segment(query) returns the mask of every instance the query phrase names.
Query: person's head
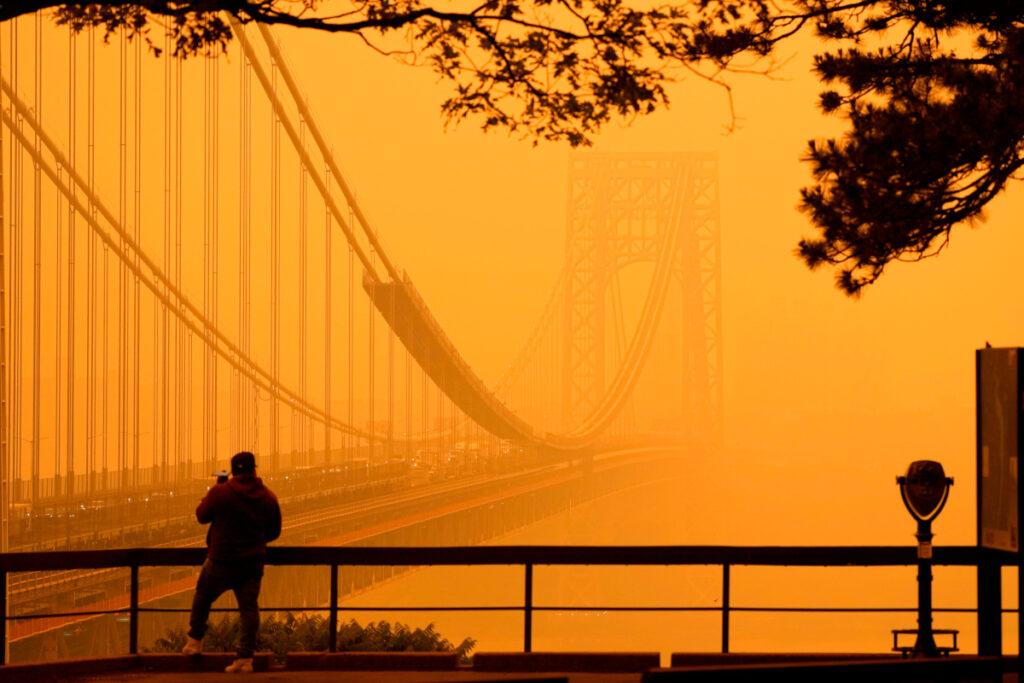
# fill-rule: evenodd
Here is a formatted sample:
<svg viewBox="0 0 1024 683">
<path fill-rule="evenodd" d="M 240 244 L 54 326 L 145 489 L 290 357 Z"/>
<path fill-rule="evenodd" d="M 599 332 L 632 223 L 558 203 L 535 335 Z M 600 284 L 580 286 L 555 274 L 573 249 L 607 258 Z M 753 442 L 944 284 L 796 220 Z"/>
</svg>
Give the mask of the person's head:
<svg viewBox="0 0 1024 683">
<path fill-rule="evenodd" d="M 234 475 L 250 475 L 255 474 L 256 463 L 254 455 L 250 452 L 244 451 L 236 454 L 231 458 L 231 473 Z"/>
</svg>

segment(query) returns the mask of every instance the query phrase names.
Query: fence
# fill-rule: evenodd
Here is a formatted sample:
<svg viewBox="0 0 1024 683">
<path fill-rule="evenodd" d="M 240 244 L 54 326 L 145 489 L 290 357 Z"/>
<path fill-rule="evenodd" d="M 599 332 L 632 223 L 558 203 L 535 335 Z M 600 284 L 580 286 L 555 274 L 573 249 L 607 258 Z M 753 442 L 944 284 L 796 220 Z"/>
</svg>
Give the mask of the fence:
<svg viewBox="0 0 1024 683">
<path fill-rule="evenodd" d="M 522 605 L 436 606 L 431 611 L 518 611 L 523 613 L 523 651 L 532 651 L 534 612 L 566 610 L 570 608 L 533 604 L 534 566 L 606 565 L 721 566 L 722 592 L 719 606 L 632 606 L 604 607 L 576 605 L 572 608 L 630 611 L 713 611 L 721 613 L 721 651 L 729 652 L 730 613 L 748 611 L 777 612 L 906 612 L 910 607 L 749 607 L 730 604 L 730 569 L 735 566 L 867 567 L 917 565 L 916 548 L 884 546 L 782 547 L 694 546 L 511 546 L 465 547 L 273 547 L 268 550 L 267 565 L 330 567 L 329 651 L 336 651 L 339 613 L 338 577 L 340 568 L 359 566 L 389 566 L 494 565 L 524 567 Z M 137 548 L 87 551 L 0 554 L 0 615 L 0 639 L 6 646 L 9 620 L 107 615 L 115 610 L 7 617 L 7 574 L 15 572 L 121 568 L 130 569 L 129 614 L 129 651 L 137 654 L 139 613 L 163 611 L 139 606 L 139 567 L 199 566 L 205 560 L 206 548 Z M 935 548 L 932 565 L 977 567 L 977 608 L 933 610 L 937 611 L 977 611 L 979 654 L 1002 654 L 1002 613 L 1021 611 L 1002 608 L 1001 566 L 1019 566 L 1017 555 L 967 546 Z M 268 606 L 262 610 L 311 610 L 307 607 Z M 401 611 L 403 607 L 360 607 L 359 610 Z M 1020 645 L 1024 645 L 1024 629 L 1019 629 Z"/>
</svg>

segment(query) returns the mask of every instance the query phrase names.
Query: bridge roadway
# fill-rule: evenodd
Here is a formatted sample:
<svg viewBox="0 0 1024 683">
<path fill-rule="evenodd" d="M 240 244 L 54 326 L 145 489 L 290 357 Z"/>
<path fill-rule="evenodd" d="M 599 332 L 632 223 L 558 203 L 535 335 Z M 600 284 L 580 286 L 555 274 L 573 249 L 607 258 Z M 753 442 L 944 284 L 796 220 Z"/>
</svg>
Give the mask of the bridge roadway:
<svg viewBox="0 0 1024 683">
<path fill-rule="evenodd" d="M 650 476 L 649 462 L 679 460 L 664 448 L 642 447 L 611 452 L 583 461 L 564 460 L 546 464 L 538 462 L 523 470 L 496 474 L 483 473 L 385 493 L 363 500 L 343 502 L 291 515 L 285 505 L 285 524 L 280 542 L 285 545 L 458 545 L 475 543 L 560 509 L 571 500 L 628 484 L 634 477 L 606 476 L 631 468 L 640 476 Z M 9 598 L 13 615 L 87 611 L 117 611 L 127 609 L 129 599 L 124 571 L 102 569 L 49 573 L 11 574 Z M 140 603 L 158 601 L 194 588 L 195 568 L 166 569 L 158 580 L 154 574 L 140 592 Z M 70 624 L 86 622 L 93 617 L 44 617 L 14 621 L 8 626 L 12 644 Z M 363 589 L 381 579 L 370 567 L 348 573 L 341 595 Z M 158 543 L 152 546 L 196 547 L 204 544 L 203 527 L 193 524 L 191 536 Z M 518 519 L 504 518 L 500 511 L 505 504 L 529 499 L 528 510 L 519 510 Z M 466 517 L 477 517 L 475 536 L 466 529 Z M 549 492 L 541 505 L 534 500 L 543 492 Z M 591 491 L 586 490 L 593 481 L 603 482 Z M 479 510 L 489 511 L 489 515 L 473 514 Z"/>
<path fill-rule="evenodd" d="M 74 496 L 56 495 L 42 496 L 37 504 L 21 503 L 26 512 L 12 519 L 11 548 L 15 551 L 94 549 L 104 547 L 150 547 L 166 541 L 178 542 L 195 533 L 194 508 L 213 482 L 210 476 L 192 476 L 190 472 L 150 472 L 145 481 L 127 489 L 101 488 Z M 353 460 L 342 464 L 290 469 L 263 479 L 276 492 L 283 505 L 294 511 L 320 506 L 332 499 L 359 500 L 409 486 L 408 468 L 404 460 L 378 465 L 371 471 L 365 460 Z M 55 488 L 49 479 L 49 489 Z"/>
</svg>

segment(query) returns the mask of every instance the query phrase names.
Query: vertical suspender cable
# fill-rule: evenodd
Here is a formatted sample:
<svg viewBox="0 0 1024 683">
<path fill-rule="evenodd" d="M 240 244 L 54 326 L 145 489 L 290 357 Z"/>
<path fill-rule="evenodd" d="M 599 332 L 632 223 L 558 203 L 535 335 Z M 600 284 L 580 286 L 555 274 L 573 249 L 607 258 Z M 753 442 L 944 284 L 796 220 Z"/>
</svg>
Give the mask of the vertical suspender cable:
<svg viewBox="0 0 1024 683">
<path fill-rule="evenodd" d="M 412 425 L 412 356 L 407 349 L 405 355 L 406 360 L 405 367 L 405 419 L 404 423 L 405 441 L 405 452 L 404 454 L 407 465 L 411 462 L 411 444 L 413 432 Z"/>
<path fill-rule="evenodd" d="M 203 313 L 208 319 L 210 315 L 210 272 L 211 266 L 210 243 L 211 218 L 210 213 L 210 110 L 211 106 L 210 95 L 210 60 L 208 56 L 204 62 L 203 83 L 203 193 L 202 198 L 203 212 Z M 208 460 L 210 451 L 210 355 L 212 351 L 209 345 L 209 331 L 204 329 L 205 352 L 203 356 L 203 364 L 202 461 L 205 469 L 208 473 Z"/>
<path fill-rule="evenodd" d="M 249 139 L 248 126 L 249 122 L 248 95 L 248 60 L 242 58 L 240 76 L 240 124 L 239 128 L 241 139 L 239 149 L 240 165 L 239 254 L 239 325 L 240 347 L 248 355 L 248 320 L 247 293 L 245 288 L 247 273 L 247 257 L 246 252 L 248 236 L 248 167 Z M 236 373 L 238 387 L 235 408 L 237 421 L 237 448 L 242 449 L 248 442 L 245 427 L 245 405 L 247 397 L 244 387 L 243 375 Z"/>
<path fill-rule="evenodd" d="M 280 140 L 279 121 L 276 111 L 272 108 L 270 114 L 271 135 L 270 184 L 271 224 L 270 255 L 271 270 L 270 333 L 271 374 L 275 385 L 280 380 L 279 335 L 280 249 Z M 270 452 L 274 470 L 279 471 L 282 466 L 280 455 L 280 404 L 275 390 L 271 396 L 270 429 Z M 277 71 L 272 63 L 271 69 L 274 88 L 276 89 Z M 291 436 L 294 440 L 294 429 Z"/>
<path fill-rule="evenodd" d="M 308 255 L 306 170 L 300 159 L 299 164 L 299 205 L 300 253 L 299 274 L 300 283 L 299 322 L 299 392 L 304 401 L 307 397 L 306 355 L 307 349 L 307 315 Z M 312 422 L 306 419 L 304 411 L 299 411 L 300 443 L 304 450 L 303 464 L 312 465 L 311 451 L 312 443 L 305 431 L 312 426 Z M 304 147 L 305 129 L 304 122 L 300 120 L 300 138 Z"/>
<path fill-rule="evenodd" d="M 420 440 L 419 438 L 420 449 L 426 449 L 427 445 L 427 403 L 429 403 L 429 397 L 427 394 L 427 370 L 430 366 L 430 348 L 427 346 L 427 356 L 420 367 L 420 382 L 422 389 L 420 397 Z M 421 462 L 420 465 L 425 468 L 428 463 Z"/>
<path fill-rule="evenodd" d="M 203 273 L 204 313 L 209 320 L 213 318 L 214 299 L 212 283 L 214 269 L 213 254 L 214 188 L 213 169 L 215 117 L 213 111 L 215 94 L 213 90 L 214 57 L 208 55 L 204 63 L 204 81 L 203 218 L 204 262 Z M 203 385 L 202 463 L 205 474 L 211 470 L 212 459 L 216 449 L 216 429 L 214 417 L 214 407 L 216 400 L 214 381 L 216 374 L 216 358 L 208 330 L 204 337 L 206 344 L 203 359 L 204 376 Z"/>
<path fill-rule="evenodd" d="M 123 474 L 128 448 L 127 440 L 128 408 L 128 377 L 127 360 L 125 351 L 127 344 L 127 267 L 123 262 L 118 269 L 117 376 L 118 380 L 116 425 L 118 430 L 117 453 L 117 490 L 124 490 Z M 119 31 L 119 76 L 118 91 L 119 95 L 118 158 L 118 217 L 122 225 L 127 225 L 126 150 L 127 99 L 126 92 L 126 54 L 125 27 Z M 121 248 L 125 250 L 125 241 L 122 237 Z"/>
<path fill-rule="evenodd" d="M 193 378 L 191 359 L 191 336 L 179 320 L 175 317 L 176 339 L 176 355 L 177 379 L 175 390 L 177 407 L 176 414 L 177 437 L 176 442 L 176 477 L 189 476 L 185 474 L 191 463 L 192 384 Z M 175 233 L 176 239 L 175 262 L 175 284 L 181 290 L 183 277 L 182 268 L 182 249 L 183 233 L 182 218 L 184 193 L 182 171 L 183 98 L 182 75 L 182 57 L 175 57 L 175 91 L 175 155 L 174 159 L 175 175 L 174 189 L 175 203 Z"/>
<path fill-rule="evenodd" d="M 70 501 L 74 494 L 75 482 L 74 456 L 75 452 L 74 423 L 74 364 L 75 347 L 74 340 L 75 287 L 75 255 L 76 250 L 75 231 L 75 209 L 69 201 L 68 210 L 68 286 L 67 351 L 68 355 L 67 366 L 67 422 L 66 437 L 67 441 L 66 484 L 67 503 L 70 509 Z M 76 53 L 77 43 L 75 35 L 71 33 L 69 39 L 69 84 L 70 82 L 68 123 L 69 129 L 69 163 L 73 168 L 76 163 L 76 141 L 74 119 L 76 104 Z"/>
<path fill-rule="evenodd" d="M 331 210 L 325 204 L 325 324 L 325 342 L 324 347 L 325 365 L 324 378 L 325 376 L 324 401 L 326 419 L 325 424 L 325 450 L 324 463 L 328 466 L 332 464 L 331 451 L 331 429 L 330 425 L 331 407 L 331 327 L 332 323 L 331 312 L 332 276 L 331 268 L 332 250 L 331 232 L 332 228 Z M 329 193 L 330 189 L 330 177 L 329 169 L 325 169 L 325 180 Z"/>
<path fill-rule="evenodd" d="M 437 425 L 438 453 L 439 463 L 444 463 L 444 408 L 443 404 L 444 394 L 439 385 L 436 385 L 437 393 Z"/>
<path fill-rule="evenodd" d="M 305 331 L 304 327 L 305 321 L 303 312 L 304 302 L 303 292 L 305 275 L 304 271 L 306 240 L 303 208 L 301 195 L 304 188 L 304 168 L 300 159 L 299 166 L 299 194 L 298 201 L 299 243 L 298 247 L 299 289 L 298 303 L 299 307 L 298 352 L 297 356 L 298 366 L 298 380 L 300 396 L 305 400 L 304 347 Z M 293 458 L 298 456 L 298 460 L 291 465 L 305 464 L 303 446 L 304 425 L 301 414 L 292 405 L 291 414 L 292 433 L 291 438 Z M 304 145 L 304 123 L 300 118 L 299 125 L 300 144 Z"/>
<path fill-rule="evenodd" d="M 109 320 L 109 247 L 104 243 L 103 252 L 102 298 L 103 302 L 102 333 L 102 363 L 100 375 L 102 397 L 101 404 L 101 425 L 100 430 L 102 441 L 101 447 L 102 463 L 102 477 L 99 485 L 103 490 L 107 490 L 109 465 L 108 456 L 109 446 L 108 429 L 108 362 L 109 340 L 108 336 Z M 119 205 L 123 200 L 122 193 L 119 187 Z"/>
<path fill-rule="evenodd" d="M 164 98 L 163 108 L 163 268 L 165 273 L 171 273 L 171 134 L 171 77 L 170 38 L 169 33 L 165 38 Z M 169 314 L 165 306 L 156 306 L 162 312 L 160 329 L 161 343 L 161 380 L 155 387 L 159 393 L 160 405 L 160 452 L 161 456 L 160 469 L 160 483 L 166 485 L 168 481 L 169 459 L 169 370 L 170 359 L 169 338 Z"/>
<path fill-rule="evenodd" d="M 181 288 L 181 260 L 180 207 L 181 188 L 179 182 L 180 158 L 180 58 L 167 59 L 173 64 L 171 83 L 171 100 L 170 119 L 172 123 L 170 134 L 170 143 L 173 147 L 171 157 L 168 162 L 171 170 L 170 191 L 171 234 L 173 241 L 172 262 L 174 283 L 176 287 Z M 182 428 L 186 420 L 182 410 L 183 390 L 183 360 L 182 327 L 176 317 L 168 319 L 173 332 L 173 343 L 174 351 L 172 380 L 166 390 L 169 399 L 172 385 L 174 398 L 171 423 L 173 427 L 173 465 L 168 483 L 173 483 L 178 475 L 183 455 Z"/>
<path fill-rule="evenodd" d="M 62 320 L 61 316 L 63 299 L 62 276 L 63 218 L 63 195 L 58 192 L 55 204 L 56 210 L 56 250 L 55 263 L 56 283 L 55 288 L 56 292 L 55 313 L 55 380 L 54 384 L 55 402 L 54 443 L 54 498 L 60 494 L 61 478 L 61 424 L 63 399 L 62 392 L 62 357 L 61 350 L 62 328 Z M 57 164 L 57 173 L 58 183 L 62 178 L 62 169 L 58 159 Z"/>
<path fill-rule="evenodd" d="M 220 90 L 219 85 L 220 63 L 218 57 L 211 57 L 212 83 L 211 130 L 211 239 L 212 243 L 211 306 L 211 319 L 215 327 L 219 322 L 219 155 L 219 100 Z M 218 409 L 219 403 L 218 392 L 219 366 L 217 357 L 211 348 L 210 352 L 211 362 L 211 444 L 209 454 L 209 465 L 214 464 L 218 450 Z"/>
<path fill-rule="evenodd" d="M 41 194 L 41 175 L 38 162 L 33 164 L 34 207 L 33 212 L 34 233 L 33 250 L 33 362 L 32 457 L 30 499 L 33 505 L 37 504 L 40 495 L 39 488 L 40 463 L 41 357 Z M 42 65 L 42 21 L 38 11 L 34 15 L 34 104 L 37 118 L 42 121 L 41 69 Z M 39 135 L 35 134 L 35 148 L 38 154 L 40 147 Z"/>
<path fill-rule="evenodd" d="M 141 285 L 138 275 L 135 275 L 132 301 L 134 308 L 134 314 L 131 319 L 133 334 L 132 348 L 133 378 L 131 409 L 133 422 L 132 437 L 132 486 L 137 488 L 140 466 L 140 430 L 141 400 L 140 387 L 141 369 L 140 364 L 141 352 Z M 134 95 L 135 99 L 134 116 L 134 162 L 133 166 L 134 178 L 134 240 L 138 245 L 141 234 L 141 127 L 142 107 L 141 86 L 142 41 L 136 41 L 135 50 Z M 139 257 L 136 253 L 134 266 L 139 267 Z"/>
<path fill-rule="evenodd" d="M 4 196 L 3 187 L 4 177 L 2 163 L 0 163 L 0 552 L 9 552 L 9 512 L 10 508 L 8 428 L 7 419 L 8 412 L 7 365 L 7 336 L 8 324 L 6 300 L 7 294 L 4 239 Z M 5 639 L 4 662 L 9 661 L 9 639 Z M 6 594 L 8 589 L 6 572 L 4 582 L 0 587 Z M 2 159 L 2 135 L 0 135 L 0 159 Z M 0 614 L 0 618 L 7 619 L 7 614 Z M 2 74 L 2 63 L 0 63 L 0 74 Z"/>
<path fill-rule="evenodd" d="M 95 383 L 96 367 L 96 280 L 95 237 L 93 231 L 88 231 L 86 239 L 86 322 L 85 335 L 86 373 L 86 421 L 85 425 L 86 441 L 86 463 L 85 494 L 91 496 L 96 466 L 96 387 Z M 87 34 L 86 112 L 87 126 L 86 132 L 87 154 L 87 181 L 90 187 L 95 187 L 95 117 L 94 94 L 95 57 L 93 35 L 91 27 Z M 88 206 L 90 214 L 95 218 L 95 210 L 90 197 Z"/>
<path fill-rule="evenodd" d="M 430 362 L 429 359 L 429 347 L 428 347 L 425 361 L 421 366 L 421 426 L 419 443 L 422 450 L 428 447 L 427 439 L 428 429 L 428 406 L 429 402 L 428 387 L 428 370 Z M 428 463 L 420 461 L 420 466 L 427 467 Z"/>
<path fill-rule="evenodd" d="M 346 381 L 348 388 L 347 406 L 348 410 L 347 423 L 351 426 L 355 426 L 354 417 L 354 305 L 355 256 L 353 247 L 349 242 L 348 285 L 348 363 Z M 352 438 L 346 434 L 346 447 L 349 449 L 345 459 L 349 460 L 353 457 Z M 358 451 L 359 443 L 359 437 L 355 435 L 355 451 Z"/>
<path fill-rule="evenodd" d="M 240 197 L 239 270 L 239 309 L 240 345 L 243 351 L 248 355 L 248 303 L 246 285 L 248 273 L 247 268 L 249 181 L 249 169 L 248 165 L 250 136 L 248 131 L 249 121 L 248 83 L 249 71 L 248 60 L 244 59 L 241 61 L 240 82 L 240 124 L 239 128 L 241 137 L 240 148 Z M 237 421 L 237 448 L 241 449 L 248 444 L 248 434 L 246 428 L 246 407 L 247 395 L 242 374 L 236 373 L 238 386 L 237 400 L 235 406 Z"/>
<path fill-rule="evenodd" d="M 244 206 L 243 283 L 244 300 L 243 305 L 244 335 L 245 344 L 243 350 L 248 356 L 251 351 L 251 294 L 250 290 L 251 268 L 251 211 L 252 177 L 251 152 L 252 137 L 251 64 L 247 59 L 244 63 L 243 75 L 244 99 L 243 105 L 244 127 L 243 145 L 244 159 Z M 243 413 L 244 444 L 248 447 L 255 447 L 251 417 L 250 394 L 255 395 L 256 386 L 251 384 L 245 379 L 242 383 L 243 388 L 241 406 Z"/>
<path fill-rule="evenodd" d="M 299 291 L 298 302 L 299 311 L 298 348 L 297 360 L 298 364 L 298 386 L 300 395 L 305 399 L 305 384 L 304 349 L 305 332 L 304 299 L 306 252 L 306 231 L 303 196 L 305 181 L 305 170 L 300 158 L 299 162 L 298 221 L 299 225 L 298 266 Z M 299 459 L 291 465 L 306 464 L 304 448 L 304 423 L 301 412 L 296 410 L 293 405 L 291 412 L 292 436 L 292 450 L 293 456 Z M 298 123 L 300 143 L 304 147 L 305 125 L 301 118 Z"/>
<path fill-rule="evenodd" d="M 241 194 L 240 285 L 240 310 L 242 349 L 247 356 L 250 352 L 249 287 L 250 243 L 250 216 L 251 172 L 250 162 L 251 154 L 251 125 L 250 74 L 251 66 L 247 60 L 242 61 L 242 88 L 241 126 L 242 140 L 240 148 L 241 162 Z M 239 413 L 239 447 L 250 446 L 249 393 L 245 377 L 239 376 L 239 399 L 237 409 Z"/>
<path fill-rule="evenodd" d="M 243 332 L 242 307 L 243 298 L 242 285 L 242 252 L 244 220 L 244 180 L 245 135 L 244 130 L 244 85 L 246 69 L 246 60 L 243 55 L 240 61 L 239 80 L 239 119 L 238 123 L 239 141 L 238 193 L 239 199 L 238 218 L 238 281 L 237 285 L 238 299 L 237 309 L 238 313 L 238 343 L 240 348 L 245 349 Z M 241 401 L 241 373 L 236 369 L 231 369 L 230 401 L 229 405 L 231 450 L 237 449 L 242 444 L 240 407 Z"/>
<path fill-rule="evenodd" d="M 22 419 L 22 361 L 23 345 L 22 322 L 23 280 L 22 274 L 23 210 L 23 153 L 17 145 L 11 144 L 10 155 L 11 189 L 9 218 L 10 250 L 8 297 L 10 316 L 9 322 L 10 362 L 8 375 L 9 381 L 10 439 L 8 445 L 8 471 L 6 471 L 9 502 L 19 497 L 18 489 L 21 477 L 22 443 L 21 435 Z M 10 56 L 11 83 L 16 89 L 19 72 L 19 48 L 20 18 L 15 18 L 11 25 Z M 19 115 L 16 120 L 17 129 L 22 130 L 22 119 Z"/>
<path fill-rule="evenodd" d="M 374 390 L 375 386 L 375 306 L 368 300 L 368 335 L 369 339 L 368 348 L 368 424 L 367 428 L 368 438 L 368 463 L 373 477 L 375 465 L 374 459 L 375 453 L 375 442 L 374 435 L 376 431 L 374 422 L 375 394 Z M 373 263 L 377 251 L 371 247 L 370 253 L 371 263 Z"/>
<path fill-rule="evenodd" d="M 389 324 L 388 345 L 388 427 L 386 457 L 391 458 L 393 454 L 394 424 L 394 385 L 395 363 L 395 347 L 394 349 L 395 336 L 394 329 Z M 396 293 L 393 289 L 389 304 L 391 321 L 394 321 L 395 309 L 395 299 Z"/>
<path fill-rule="evenodd" d="M 156 482 L 158 478 L 157 474 L 160 470 L 160 465 L 163 460 L 161 444 L 163 443 L 161 413 L 161 394 L 160 390 L 161 368 L 164 357 L 162 350 L 162 340 L 160 332 L 160 309 L 159 302 L 154 298 L 153 313 L 153 339 L 152 343 L 153 399 L 152 442 L 150 451 L 152 459 L 151 463 L 152 481 Z M 164 149 L 166 152 L 166 140 L 167 134 L 165 121 L 163 140 Z M 166 272 L 166 240 L 164 236 L 164 267 Z M 166 211 L 166 190 L 163 199 L 163 210 Z M 163 231 L 166 235 L 166 225 Z"/>
</svg>

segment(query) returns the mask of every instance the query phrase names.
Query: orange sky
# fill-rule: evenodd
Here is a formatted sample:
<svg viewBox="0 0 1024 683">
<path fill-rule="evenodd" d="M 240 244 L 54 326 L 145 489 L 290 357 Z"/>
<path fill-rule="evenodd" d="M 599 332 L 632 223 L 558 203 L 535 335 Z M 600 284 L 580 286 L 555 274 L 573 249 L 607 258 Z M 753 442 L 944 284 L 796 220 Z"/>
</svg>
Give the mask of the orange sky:
<svg viewBox="0 0 1024 683">
<path fill-rule="evenodd" d="M 713 150 L 720 156 L 723 257 L 727 454 L 721 472 L 743 509 L 764 510 L 744 523 L 762 526 L 764 542 L 907 542 L 913 527 L 900 502 L 894 479 L 912 459 L 939 459 L 957 482 L 936 530 L 941 543 L 971 543 L 974 539 L 974 349 L 989 341 L 995 346 L 1024 343 L 1018 264 L 1024 245 L 1017 224 L 1024 197 L 1016 184 L 991 204 L 987 222 L 978 229 L 958 228 L 946 253 L 922 264 L 897 264 L 857 302 L 835 290 L 830 272 L 810 273 L 792 254 L 798 238 L 810 232 L 806 218 L 796 210 L 799 189 L 810 177 L 801 159 L 809 139 L 835 134 L 840 124 L 815 110 L 818 87 L 809 70 L 813 41 L 788 42 L 781 57 L 789 59 L 772 80 L 754 76 L 732 78 L 739 130 L 724 134 L 730 116 L 722 90 L 691 78 L 670 88 L 671 109 L 637 121 L 612 123 L 594 142 L 596 151 Z M 547 143 L 536 147 L 501 134 L 481 134 L 471 121 L 445 133 L 437 108 L 447 91 L 426 69 L 408 69 L 335 37 L 279 33 L 364 206 L 459 348 L 485 379 L 494 380 L 529 329 L 559 269 L 565 230 L 566 147 Z"/>
<path fill-rule="evenodd" d="M 937 527 L 937 543 L 971 543 L 974 539 L 974 350 L 987 340 L 998 346 L 1024 343 L 1017 264 L 1024 244 L 1015 224 L 1024 198 L 1016 185 L 991 204 L 988 222 L 978 229 L 959 228 L 943 256 L 921 264 L 894 266 L 856 302 L 833 288 L 831 272 L 811 273 L 792 255 L 798 238 L 809 232 L 807 221 L 795 208 L 809 170 L 800 160 L 808 140 L 837 132 L 839 124 L 816 113 L 817 86 L 807 69 L 815 44 L 799 40 L 784 46 L 785 65 L 772 80 L 749 75 L 732 79 L 739 129 L 725 135 L 729 114 L 724 92 L 692 77 L 670 88 L 672 108 L 641 120 L 612 123 L 594 142 L 600 151 L 717 151 L 720 165 L 727 451 L 719 462 L 695 468 L 695 476 L 722 490 L 722 509 L 712 512 L 746 528 L 742 538 L 768 543 L 908 543 L 912 526 L 900 503 L 894 480 L 912 459 L 938 459 L 958 481 Z M 280 30 L 281 41 L 338 160 L 394 260 L 407 271 L 458 348 L 486 382 L 493 383 L 525 339 L 554 282 L 564 253 L 567 147 L 548 143 L 537 146 L 499 133 L 481 134 L 472 120 L 446 132 L 438 108 L 448 91 L 428 69 L 404 67 L 344 37 Z M 235 115 L 224 113 L 222 139 L 227 147 L 238 145 Z M 238 47 L 232 44 L 222 82 L 236 88 Z M 311 210 L 310 225 L 321 226 L 323 205 Z M 185 272 L 201 259 L 201 253 L 186 255 Z M 266 135 L 266 120 L 255 121 L 254 136 Z M 225 207 L 237 202 L 225 179 Z M 265 193 L 265 179 L 259 178 L 255 191 Z M 109 48 L 104 59 L 116 59 L 116 48 Z M 159 139 L 159 118 L 151 136 Z M 150 193 L 159 196 L 159 179 Z"/>
</svg>

